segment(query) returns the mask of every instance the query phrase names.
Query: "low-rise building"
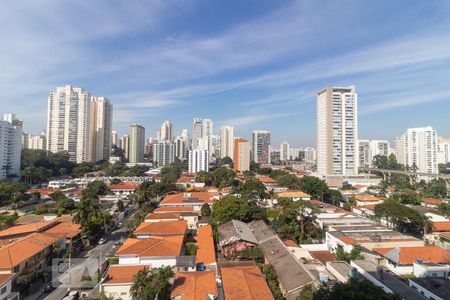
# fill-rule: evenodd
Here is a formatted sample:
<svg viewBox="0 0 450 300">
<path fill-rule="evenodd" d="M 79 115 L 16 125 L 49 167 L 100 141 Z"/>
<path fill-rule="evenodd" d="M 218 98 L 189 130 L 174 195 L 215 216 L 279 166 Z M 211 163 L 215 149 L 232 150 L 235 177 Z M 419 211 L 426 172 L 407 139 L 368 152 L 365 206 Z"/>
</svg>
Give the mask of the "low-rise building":
<svg viewBox="0 0 450 300">
<path fill-rule="evenodd" d="M 216 261 L 215 250 L 215 246 L 212 229 L 211 225 L 207 225 L 198 228 L 197 233 L 197 244 L 196 263 L 200 265 L 204 266 L 208 269 L 215 269 L 217 265 Z"/>
<path fill-rule="evenodd" d="M 157 236 L 146 238 L 128 238 L 124 243 L 117 251 L 115 255 L 119 258 L 119 265 L 143 265 L 148 266 L 151 268 L 156 268 L 164 266 L 168 266 L 175 267 L 177 258 L 178 256 L 182 255 L 184 236 L 176 235 L 178 236 L 167 236 L 165 237 Z"/>
<path fill-rule="evenodd" d="M 204 204 L 212 205 L 216 201 L 220 199 L 220 195 L 218 193 L 198 192 L 186 192 L 184 193 L 180 193 L 168 195 L 160 202 L 160 207 L 192 207 L 194 212 L 199 212 Z"/>
<path fill-rule="evenodd" d="M 247 249 L 255 247 L 258 243 L 250 228 L 247 224 L 237 220 L 232 220 L 218 227 L 218 231 L 220 235 L 219 244 L 222 252 L 225 257 L 234 257 L 238 255 L 238 253 Z"/>
<path fill-rule="evenodd" d="M 100 288 L 107 298 L 127 300 L 131 300 L 132 298 L 130 293 L 130 289 L 133 284 L 134 277 L 138 272 L 146 267 L 142 265 L 133 266 L 121 265 L 111 265 L 105 277 L 100 284 Z"/>
<path fill-rule="evenodd" d="M 196 272 L 178 272 L 176 273 L 171 294 L 171 299 L 176 300 L 186 300 L 205 299 L 212 300 L 217 299 L 218 295 L 218 290 L 214 271 L 198 271 Z"/>
<path fill-rule="evenodd" d="M 443 278 L 431 278 L 409 278 L 408 281 L 410 287 L 414 289 L 428 299 L 433 300 L 445 300 L 450 299 L 450 281 Z"/>
<path fill-rule="evenodd" d="M 19 300 L 19 293 L 17 292 L 13 292 L 12 289 L 12 284 L 14 277 L 15 279 L 15 274 L 0 274 L 0 300 Z"/>
<path fill-rule="evenodd" d="M 110 184 L 109 187 L 110 191 L 116 195 L 121 196 L 127 196 L 133 194 L 140 184 L 139 183 L 129 182 L 120 182 L 122 183 L 114 184 Z"/>
<path fill-rule="evenodd" d="M 370 205 L 370 206 L 383 203 L 384 201 L 384 200 L 377 197 L 375 197 L 371 195 L 358 195 L 354 196 L 356 202 L 356 206 L 358 206 L 362 207 Z"/>
<path fill-rule="evenodd" d="M 220 271 L 225 299 L 232 299 L 251 300 L 255 299 L 268 300 L 273 300 L 274 298 L 259 268 L 252 262 L 225 262 L 220 264 Z"/>
<path fill-rule="evenodd" d="M 183 220 L 178 220 L 174 221 L 150 222 L 143 222 L 137 227 L 133 233 L 135 234 L 137 238 L 147 238 L 155 236 L 184 236 L 186 232 L 187 228 L 187 222 Z"/>
<path fill-rule="evenodd" d="M 442 203 L 446 203 L 447 202 L 440 199 L 432 198 L 428 197 L 430 198 L 424 198 L 421 203 L 421 207 L 422 206 L 430 208 L 438 208 Z"/>
<path fill-rule="evenodd" d="M 288 190 L 281 192 L 277 193 L 278 198 L 286 198 L 294 201 L 298 201 L 303 200 L 307 201 L 311 200 L 311 195 L 310 195 L 299 190 Z"/>
</svg>

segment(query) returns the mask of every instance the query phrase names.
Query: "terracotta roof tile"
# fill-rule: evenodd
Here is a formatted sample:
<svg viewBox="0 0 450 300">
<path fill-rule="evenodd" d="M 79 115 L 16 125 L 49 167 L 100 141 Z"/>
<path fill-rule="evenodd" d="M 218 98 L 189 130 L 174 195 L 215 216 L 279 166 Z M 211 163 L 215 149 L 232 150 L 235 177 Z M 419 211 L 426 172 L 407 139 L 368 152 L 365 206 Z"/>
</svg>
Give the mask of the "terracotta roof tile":
<svg viewBox="0 0 450 300">
<path fill-rule="evenodd" d="M 128 182 L 124 182 L 117 184 L 113 184 L 109 185 L 109 189 L 112 190 L 134 190 L 138 188 L 139 186 L 139 184 L 138 183 Z"/>
<path fill-rule="evenodd" d="M 175 220 L 180 219 L 180 213 L 149 213 L 145 218 L 145 219 L 154 220 L 166 220 L 164 219 Z"/>
<path fill-rule="evenodd" d="M 151 222 L 144 222 L 139 225 L 134 232 L 136 234 L 145 234 L 161 236 L 168 235 L 184 235 L 187 229 L 187 221 L 183 220 L 175 221 Z"/>
<path fill-rule="evenodd" d="M 57 222 L 59 222 L 57 220 L 53 220 L 51 221 L 46 221 L 28 224 L 14 226 L 4 230 L 0 231 L 0 238 L 3 238 L 8 236 L 25 234 L 29 234 L 35 232 L 42 231 L 47 227 L 49 227 L 53 225 Z"/>
<path fill-rule="evenodd" d="M 58 189 L 46 188 L 42 188 L 32 189 L 34 188 L 26 190 L 28 191 L 25 192 L 29 194 L 34 193 L 38 193 L 42 196 L 49 196 L 56 192 L 61 191 Z"/>
<path fill-rule="evenodd" d="M 81 231 L 81 227 L 79 224 L 75 224 L 66 222 L 62 222 L 55 225 L 44 231 L 44 233 L 53 233 L 62 234 L 66 235 L 67 238 L 71 238 L 75 237 L 79 235 Z"/>
<path fill-rule="evenodd" d="M 207 295 L 212 295 L 217 297 L 218 293 L 215 277 L 214 271 L 199 271 L 195 272 L 177 272 L 175 278 L 171 295 L 173 298 L 177 297 L 181 297 L 182 300 L 192 300 L 211 299 Z"/>
<path fill-rule="evenodd" d="M 286 246 L 291 247 L 299 247 L 299 246 L 295 241 L 291 240 L 285 240 L 283 241 Z"/>
<path fill-rule="evenodd" d="M 371 195 L 356 195 L 355 198 L 357 201 L 372 202 L 378 202 L 382 200 L 378 198 Z"/>
<path fill-rule="evenodd" d="M 197 263 L 202 263 L 206 265 L 212 264 L 216 263 L 215 251 L 215 247 L 211 225 L 205 225 L 207 226 L 202 226 L 198 228 L 197 235 L 197 245 L 198 249 L 197 250 L 196 259 Z"/>
<path fill-rule="evenodd" d="M 147 266 L 139 265 L 135 266 L 119 265 L 111 265 L 109 269 L 107 274 L 106 279 L 102 284 L 104 285 L 113 284 L 131 284 L 133 283 L 135 274 L 137 274 L 140 270 L 145 268 Z"/>
<path fill-rule="evenodd" d="M 352 245 L 357 243 L 356 242 L 356 241 L 350 237 L 346 236 L 343 236 L 338 239 L 340 240 L 346 244 Z"/>
<path fill-rule="evenodd" d="M 13 278 L 16 274 L 14 273 L 10 274 L 0 274 L 0 287 L 5 284 L 5 283 Z"/>
<path fill-rule="evenodd" d="M 168 195 L 161 201 L 161 205 L 168 204 L 183 204 L 188 205 L 191 203 L 206 203 L 211 204 L 214 202 L 214 198 L 219 196 L 219 194 L 217 193 L 199 192 L 190 192 L 186 193 L 180 193 L 169 195 Z"/>
<path fill-rule="evenodd" d="M 325 266 L 326 262 L 332 261 L 336 261 L 336 257 L 329 251 L 309 251 L 310 255 L 314 258 L 320 261 L 321 261 Z"/>
<path fill-rule="evenodd" d="M 180 207 L 176 206 L 172 207 L 168 206 L 169 207 L 159 207 L 154 210 L 153 213 L 165 213 L 169 212 L 173 213 L 174 212 L 193 212 L 193 207 L 188 207 L 190 206 L 184 207 Z"/>
<path fill-rule="evenodd" d="M 170 256 L 179 256 L 183 245 L 184 236 L 169 236 L 167 237 L 152 237 L 143 239 L 135 238 L 128 238 L 120 248 L 116 251 L 116 256 L 127 255 L 134 255 L 140 257 Z"/>
<path fill-rule="evenodd" d="M 239 266 L 227 267 L 221 266 L 221 272 L 225 299 L 239 300 L 251 300 L 255 299 L 262 300 L 266 300 L 274 299 L 270 290 L 259 268 L 255 266 Z"/>
<path fill-rule="evenodd" d="M 378 253 L 384 256 L 389 256 L 390 252 L 399 250 L 398 260 L 396 263 L 404 265 L 410 265 L 414 263 L 416 259 L 420 259 L 424 262 L 439 263 L 450 263 L 450 253 L 443 249 L 435 246 L 424 246 L 420 247 L 414 247 L 380 248 L 374 248 L 373 250 Z"/>
<path fill-rule="evenodd" d="M 277 183 L 277 180 L 271 178 L 267 176 L 259 176 L 258 178 L 261 182 L 266 183 Z"/>
<path fill-rule="evenodd" d="M 433 231 L 450 231 L 450 221 L 441 221 L 439 222 L 433 222 Z"/>
<path fill-rule="evenodd" d="M 439 205 L 443 203 L 443 201 L 439 199 L 431 198 L 426 198 L 421 201 L 427 204 L 438 205 Z"/>
<path fill-rule="evenodd" d="M 306 198 L 311 197 L 309 194 L 302 192 L 304 191 L 296 190 L 286 190 L 288 191 L 284 191 L 277 194 L 280 197 L 284 197 L 288 198 L 293 197 L 291 198 L 300 197 Z"/>
</svg>

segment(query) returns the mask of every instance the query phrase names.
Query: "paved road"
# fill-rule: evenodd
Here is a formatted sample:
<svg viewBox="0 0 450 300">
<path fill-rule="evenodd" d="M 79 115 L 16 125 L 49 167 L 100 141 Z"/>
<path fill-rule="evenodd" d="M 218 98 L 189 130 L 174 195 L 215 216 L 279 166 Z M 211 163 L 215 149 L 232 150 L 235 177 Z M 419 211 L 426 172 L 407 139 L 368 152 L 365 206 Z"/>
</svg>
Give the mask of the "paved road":
<svg viewBox="0 0 450 300">
<path fill-rule="evenodd" d="M 51 293 L 46 295 L 42 294 L 36 299 L 53 300 L 60 300 L 68 293 L 68 287 L 76 285 L 81 281 L 81 277 L 86 274 L 95 274 L 99 268 L 100 265 L 105 261 L 107 257 L 114 253 L 117 247 L 114 243 L 125 239 L 127 228 L 121 228 L 107 235 L 108 241 L 104 244 L 98 245 L 85 254 L 79 262 L 78 258 L 73 259 L 73 262 L 70 268 L 63 274 L 53 281 L 56 285 L 60 285 Z"/>
</svg>

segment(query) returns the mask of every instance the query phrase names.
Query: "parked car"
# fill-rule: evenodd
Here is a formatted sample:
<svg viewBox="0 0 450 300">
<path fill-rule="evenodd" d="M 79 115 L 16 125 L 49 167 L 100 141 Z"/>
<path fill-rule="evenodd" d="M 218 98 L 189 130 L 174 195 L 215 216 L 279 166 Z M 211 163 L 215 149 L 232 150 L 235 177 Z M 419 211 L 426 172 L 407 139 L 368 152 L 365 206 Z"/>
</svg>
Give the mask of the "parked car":
<svg viewBox="0 0 450 300">
<path fill-rule="evenodd" d="M 53 287 L 52 283 L 50 283 L 45 286 L 43 291 L 45 292 L 43 293 L 48 293 L 52 292 L 55 288 Z"/>
<path fill-rule="evenodd" d="M 99 245 L 104 244 L 107 240 L 107 238 L 106 237 L 102 237 L 102 239 L 101 237 L 98 243 Z"/>
</svg>

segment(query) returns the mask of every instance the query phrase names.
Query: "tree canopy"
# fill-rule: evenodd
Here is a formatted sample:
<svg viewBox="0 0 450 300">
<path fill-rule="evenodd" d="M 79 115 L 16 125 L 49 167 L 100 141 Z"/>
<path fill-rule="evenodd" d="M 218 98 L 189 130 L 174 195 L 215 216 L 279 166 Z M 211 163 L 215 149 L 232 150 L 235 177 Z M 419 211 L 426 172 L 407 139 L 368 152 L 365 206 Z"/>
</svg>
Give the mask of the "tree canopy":
<svg viewBox="0 0 450 300">
<path fill-rule="evenodd" d="M 174 275 L 174 274 L 170 266 L 167 266 L 150 270 L 146 267 L 138 272 L 134 277 L 132 287 L 131 285 L 130 292 L 133 300 L 154 300 L 158 295 L 158 299 L 166 299 L 170 298 L 170 291 L 171 287 L 170 280 Z"/>
<path fill-rule="evenodd" d="M 212 219 L 212 223 L 217 226 L 221 225 L 228 222 L 232 220 L 239 220 L 244 222 L 248 222 L 261 219 L 266 219 L 267 215 L 266 210 L 263 208 L 258 206 L 255 202 L 251 201 L 247 201 L 241 198 L 236 197 L 231 195 L 227 195 L 219 201 L 214 202 L 213 207 Z"/>
</svg>

